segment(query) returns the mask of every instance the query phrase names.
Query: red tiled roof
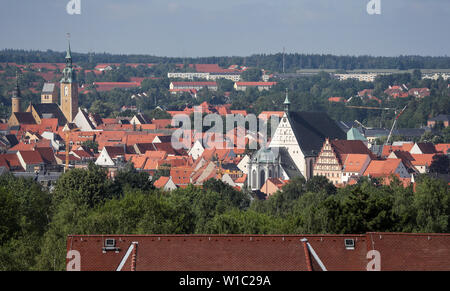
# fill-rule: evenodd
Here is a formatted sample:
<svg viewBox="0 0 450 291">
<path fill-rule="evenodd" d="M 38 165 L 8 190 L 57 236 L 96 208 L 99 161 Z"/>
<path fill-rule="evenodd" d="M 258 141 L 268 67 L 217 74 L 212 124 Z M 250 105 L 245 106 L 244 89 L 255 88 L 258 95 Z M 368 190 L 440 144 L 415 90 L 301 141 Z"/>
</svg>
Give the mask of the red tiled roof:
<svg viewBox="0 0 450 291">
<path fill-rule="evenodd" d="M 340 270 L 367 271 L 372 267 L 373 255 L 379 255 L 381 271 L 393 270 L 401 271 L 414 270 L 450 270 L 450 234 L 416 234 L 394 233 L 365 233 L 367 234 L 309 235 L 117 235 L 68 235 L 67 240 L 67 251 L 77 251 L 81 257 L 80 271 L 114 271 L 124 259 L 123 270 L 152 271 L 305 271 L 309 270 L 321 271 L 318 259 L 328 271 Z M 102 252 L 105 239 L 114 239 L 118 250 Z M 133 242 L 138 242 L 135 260 L 130 256 L 124 260 L 125 254 Z M 345 239 L 353 239 L 355 246 L 353 250 L 345 249 Z M 71 259 L 66 259 L 68 264 Z"/>
<path fill-rule="evenodd" d="M 166 177 L 162 176 L 156 181 L 155 181 L 153 185 L 157 188 L 159 189 L 165 186 L 169 180 L 170 178 L 171 177 Z"/>
<path fill-rule="evenodd" d="M 236 85 L 239 86 L 268 86 L 272 86 L 277 84 L 277 82 L 236 82 Z"/>
<path fill-rule="evenodd" d="M 448 144 L 436 144 L 435 147 L 436 151 L 440 152 L 441 153 L 447 154 L 449 152 L 450 148 L 450 143 L 446 143 Z"/>
<path fill-rule="evenodd" d="M 389 159 L 385 160 L 372 160 L 367 168 L 364 173 L 364 177 L 369 175 L 373 177 L 383 177 L 388 176 L 395 173 L 395 171 L 398 167 L 401 162 L 402 162 L 401 159 Z"/>
<path fill-rule="evenodd" d="M 413 154 L 411 155 L 414 159 L 411 163 L 416 166 L 430 166 L 433 160 L 433 157 L 437 154 Z"/>
<path fill-rule="evenodd" d="M 44 164 L 44 161 L 38 151 L 19 151 L 18 154 L 20 154 L 20 155 L 26 164 L 31 165 Z"/>
<path fill-rule="evenodd" d="M 194 170 L 190 167 L 175 167 L 170 169 L 170 177 L 171 175 L 173 181 L 177 186 L 180 185 L 185 185 L 190 183 L 190 177 Z"/>
<path fill-rule="evenodd" d="M 347 100 L 343 97 L 331 97 L 327 99 L 329 100 L 327 101 L 332 102 L 344 102 Z"/>
</svg>

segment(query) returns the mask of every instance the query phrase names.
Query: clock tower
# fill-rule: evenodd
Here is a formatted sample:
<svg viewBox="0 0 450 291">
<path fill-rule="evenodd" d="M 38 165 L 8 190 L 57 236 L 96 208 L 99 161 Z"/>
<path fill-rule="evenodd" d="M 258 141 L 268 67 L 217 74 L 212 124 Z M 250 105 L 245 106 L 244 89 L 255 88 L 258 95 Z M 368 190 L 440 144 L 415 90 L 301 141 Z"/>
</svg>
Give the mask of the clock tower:
<svg viewBox="0 0 450 291">
<path fill-rule="evenodd" d="M 76 78 L 76 74 L 73 68 L 72 58 L 71 53 L 70 43 L 69 41 L 67 53 L 65 58 L 66 66 L 63 71 L 63 77 L 60 82 L 60 96 L 61 100 L 60 107 L 68 122 L 72 122 L 76 115 L 78 111 L 78 84 Z"/>
</svg>

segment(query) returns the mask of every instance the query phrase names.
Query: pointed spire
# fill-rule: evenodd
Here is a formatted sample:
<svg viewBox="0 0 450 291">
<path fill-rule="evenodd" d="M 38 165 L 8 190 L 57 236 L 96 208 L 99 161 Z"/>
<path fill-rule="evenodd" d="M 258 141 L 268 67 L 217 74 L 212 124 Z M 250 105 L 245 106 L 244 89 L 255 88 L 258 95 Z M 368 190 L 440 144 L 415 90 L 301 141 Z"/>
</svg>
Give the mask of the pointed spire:
<svg viewBox="0 0 450 291">
<path fill-rule="evenodd" d="M 286 88 L 286 97 L 284 103 L 284 110 L 287 114 L 289 112 L 290 100 L 289 102 L 288 95 L 288 88 Z"/>
<path fill-rule="evenodd" d="M 19 69 L 17 69 L 16 74 L 16 83 L 15 90 L 13 92 L 13 98 L 20 98 L 21 96 L 21 94 L 19 84 Z"/>
<path fill-rule="evenodd" d="M 66 65 L 71 66 L 72 64 L 71 48 L 70 45 L 70 33 L 67 33 L 68 48 L 67 51 L 65 59 L 66 59 Z"/>
</svg>

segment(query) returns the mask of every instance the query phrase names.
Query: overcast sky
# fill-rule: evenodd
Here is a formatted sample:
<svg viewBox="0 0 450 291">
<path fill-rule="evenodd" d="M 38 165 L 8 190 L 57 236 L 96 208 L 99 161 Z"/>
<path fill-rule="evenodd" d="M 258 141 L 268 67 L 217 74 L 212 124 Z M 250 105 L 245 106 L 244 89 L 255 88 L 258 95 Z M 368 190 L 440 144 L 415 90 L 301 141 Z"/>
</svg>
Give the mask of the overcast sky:
<svg viewBox="0 0 450 291">
<path fill-rule="evenodd" d="M 365 9 L 370 0 L 87 0 L 81 0 L 81 15 L 69 15 L 66 11 L 67 0 L 0 0 L 0 49 L 7 48 L 51 50 L 63 51 L 66 45 L 66 31 L 71 33 L 72 49 L 77 52 L 102 52 L 132 54 L 148 54 L 160 56 L 196 57 L 201 56 L 245 56 L 258 53 L 278 53 L 285 47 L 287 52 L 351 55 L 395 56 L 400 55 L 450 55 L 450 0 L 381 0 L 382 7 L 381 15 L 369 15 Z"/>
</svg>

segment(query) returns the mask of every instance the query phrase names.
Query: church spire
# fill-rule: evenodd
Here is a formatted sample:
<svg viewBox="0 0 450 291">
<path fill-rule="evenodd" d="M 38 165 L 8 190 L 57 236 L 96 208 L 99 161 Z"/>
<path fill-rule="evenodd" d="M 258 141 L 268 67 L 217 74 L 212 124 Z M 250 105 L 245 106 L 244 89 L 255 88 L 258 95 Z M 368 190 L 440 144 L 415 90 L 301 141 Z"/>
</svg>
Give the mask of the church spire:
<svg viewBox="0 0 450 291">
<path fill-rule="evenodd" d="M 289 110 L 290 102 L 288 98 L 288 90 L 286 87 L 286 97 L 284 103 L 284 111 L 287 113 L 289 113 Z"/>
<path fill-rule="evenodd" d="M 19 69 L 17 69 L 16 74 L 16 84 L 15 88 L 12 93 L 11 103 L 12 107 L 12 113 L 21 112 L 21 94 L 19 84 Z"/>
<path fill-rule="evenodd" d="M 17 69 L 16 74 L 16 83 L 15 88 L 13 92 L 13 98 L 19 98 L 21 97 L 21 93 L 19 85 L 19 72 Z"/>
<path fill-rule="evenodd" d="M 72 58 L 71 54 L 70 39 L 70 35 L 69 33 L 67 34 L 68 48 L 66 54 L 66 58 L 65 56 L 66 62 L 66 67 L 70 67 L 71 69 L 72 65 Z"/>
<path fill-rule="evenodd" d="M 68 46 L 66 53 L 65 62 L 66 60 L 66 66 L 63 71 L 63 77 L 61 81 L 61 83 L 71 83 L 76 82 L 76 75 L 74 70 L 73 69 L 72 56 L 71 52 L 70 39 L 70 35 L 68 32 L 67 36 Z"/>
</svg>

